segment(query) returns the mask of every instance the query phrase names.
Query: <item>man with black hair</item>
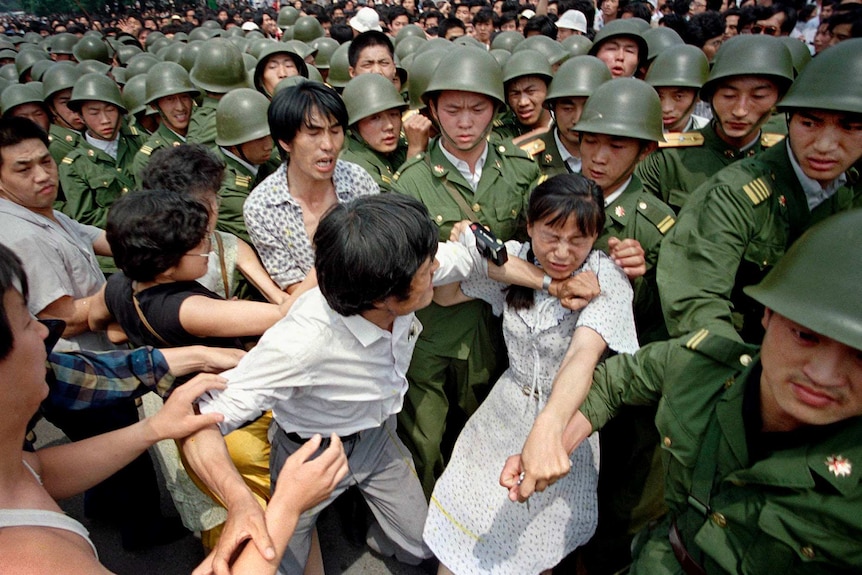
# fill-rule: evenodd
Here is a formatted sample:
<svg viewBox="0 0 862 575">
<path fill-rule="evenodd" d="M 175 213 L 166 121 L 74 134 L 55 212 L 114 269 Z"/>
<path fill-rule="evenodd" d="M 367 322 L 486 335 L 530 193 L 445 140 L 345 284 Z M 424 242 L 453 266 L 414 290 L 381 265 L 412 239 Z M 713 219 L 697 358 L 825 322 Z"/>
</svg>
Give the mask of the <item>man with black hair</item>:
<svg viewBox="0 0 862 575">
<path fill-rule="evenodd" d="M 466 27 L 463 21 L 457 18 L 445 18 L 438 24 L 438 36 L 447 40 L 453 41 L 467 33 Z"/>
<path fill-rule="evenodd" d="M 543 35 L 555 40 L 557 39 L 557 27 L 553 19 L 549 16 L 546 15 L 542 16 L 534 16 L 527 21 L 523 28 L 523 33 L 525 37 L 528 37 L 536 35 Z"/>
<path fill-rule="evenodd" d="M 396 70 L 394 58 L 394 48 L 392 42 L 386 34 L 373 30 L 369 30 L 358 35 L 353 39 L 348 50 L 349 74 L 351 78 L 364 73 L 378 73 L 393 81 L 396 76 Z"/>
</svg>

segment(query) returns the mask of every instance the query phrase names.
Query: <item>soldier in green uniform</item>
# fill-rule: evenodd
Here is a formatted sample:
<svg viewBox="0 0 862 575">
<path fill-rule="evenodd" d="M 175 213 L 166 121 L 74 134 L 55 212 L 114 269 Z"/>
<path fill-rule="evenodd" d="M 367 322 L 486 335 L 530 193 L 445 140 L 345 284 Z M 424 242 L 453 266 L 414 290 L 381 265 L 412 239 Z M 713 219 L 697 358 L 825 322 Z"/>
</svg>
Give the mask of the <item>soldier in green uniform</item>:
<svg viewBox="0 0 862 575">
<path fill-rule="evenodd" d="M 68 107 L 68 102 L 71 97 L 72 89 L 78 78 L 83 75 L 72 63 L 54 65 L 46 71 L 43 77 L 43 92 L 44 102 L 50 112 L 52 120 L 49 133 L 50 141 L 49 150 L 55 161 L 59 164 L 66 155 L 79 145 L 84 124 L 79 115 Z"/>
<path fill-rule="evenodd" d="M 414 114 L 402 123 L 402 113 L 408 106 L 392 83 L 380 74 L 362 74 L 351 79 L 345 88 L 342 95 L 348 114 L 349 127 L 345 139 L 345 145 L 340 155 L 340 159 L 360 165 L 370 174 L 383 192 L 392 191 L 392 177 L 407 158 L 425 151 L 429 140 L 430 122 L 424 115 Z M 407 138 L 400 137 L 403 128 Z"/>
<path fill-rule="evenodd" d="M 89 73 L 78 79 L 75 83 L 68 106 L 81 115 L 87 129 L 78 147 L 65 156 L 59 164 L 60 182 L 66 196 L 65 213 L 80 222 L 104 228 L 109 207 L 121 195 L 134 188 L 134 179 L 131 170 L 132 161 L 142 144 L 142 138 L 134 127 L 126 127 L 121 118 L 126 111 L 117 86 L 109 77 L 96 73 Z"/>
<path fill-rule="evenodd" d="M 4 89 L 0 98 L 0 111 L 3 117 L 19 117 L 28 119 L 40 126 L 46 133 L 50 129 L 50 116 L 47 108 L 44 103 L 41 88 L 34 82 L 25 84 L 13 84 Z"/>
<path fill-rule="evenodd" d="M 219 100 L 227 93 L 236 88 L 248 87 L 247 78 L 242 53 L 229 40 L 213 39 L 207 41 L 201 49 L 190 72 L 190 80 L 205 93 L 202 102 L 193 112 L 187 134 L 187 141 L 214 147 L 216 135 L 216 110 Z"/>
<path fill-rule="evenodd" d="M 592 56 L 583 55 L 572 58 L 561 65 L 549 87 L 545 103 L 553 117 L 554 123 L 551 129 L 541 134 L 528 134 L 514 140 L 514 144 L 532 156 L 539 166 L 544 176 L 549 177 L 563 173 L 580 173 L 581 167 L 578 132 L 573 129 L 579 120 L 586 100 L 598 86 L 612 78 L 610 72 L 603 62 Z"/>
<path fill-rule="evenodd" d="M 829 218 L 803 235 L 760 285 L 747 287 L 745 291 L 767 309 L 761 321 L 766 331 L 760 348 L 702 329 L 679 339 L 647 345 L 635 354 L 612 357 L 596 370 L 589 396 L 571 420 L 564 436 L 563 453 L 611 419 L 622 405 L 659 405 L 655 425 L 660 435 L 665 466 L 665 499 L 671 511 L 663 521 L 643 531 L 636 540 L 631 574 L 786 574 L 857 573 L 862 562 L 862 486 L 858 478 L 862 449 L 862 309 L 859 300 L 862 266 L 855 265 L 862 236 L 862 213 L 858 210 Z M 545 473 L 535 461 L 509 458 L 500 481 L 510 489 L 510 498 L 521 500 L 553 481 L 558 473 Z"/>
<path fill-rule="evenodd" d="M 862 62 L 858 57 L 862 39 L 855 39 L 831 48 L 812 61 L 802 72 L 778 107 L 788 113 L 788 139 L 754 158 L 740 161 L 722 170 L 696 190 L 680 214 L 679 220 L 662 245 L 657 274 L 662 306 L 671 335 L 676 337 L 702 327 L 727 337 L 757 343 L 761 334 L 759 305 L 742 293 L 742 288 L 756 283 L 782 258 L 787 248 L 812 224 L 838 212 L 862 206 L 862 192 L 857 165 L 862 155 L 862 103 L 857 96 L 862 92 Z"/>
<path fill-rule="evenodd" d="M 258 61 L 254 69 L 253 80 L 254 87 L 269 99 L 274 95 L 276 87 L 280 81 L 288 77 L 296 76 L 309 77 L 308 66 L 301 56 L 280 42 L 273 41 L 261 51 L 258 57 Z"/>
<path fill-rule="evenodd" d="M 672 140 L 682 132 L 686 132 L 705 127 L 708 123 L 707 119 L 693 114 L 698 98 L 698 93 L 709 76 L 709 63 L 703 51 L 695 46 L 683 45 L 661 52 L 651 64 L 644 80 L 656 89 L 662 104 L 662 122 L 666 137 Z"/>
<path fill-rule="evenodd" d="M 439 240 L 447 241 L 453 224 L 464 219 L 474 219 L 487 226 L 502 240 L 525 237 L 525 223 L 523 211 L 528 195 L 540 177 L 538 168 L 527 155 L 510 143 L 488 143 L 494 112 L 504 104 L 501 70 L 495 59 L 486 51 L 471 47 L 459 47 L 452 50 L 446 66 L 438 66 L 422 96 L 442 134 L 431 141 L 426 152 L 410 158 L 395 176 L 395 190 L 417 198 L 425 204 L 440 231 Z M 505 358 L 499 321 L 494 319 L 489 306 L 478 300 L 444 308 L 433 304 L 418 314 L 424 328 L 417 344 L 408 374 L 409 386 L 399 418 L 400 434 L 411 451 L 426 494 L 430 496 L 435 479 L 444 470 L 444 452 L 449 450 L 466 418 L 477 408 L 486 387 L 503 371 Z"/>
<path fill-rule="evenodd" d="M 153 152 L 165 147 L 182 145 L 186 140 L 195 98 L 201 93 L 191 83 L 188 72 L 179 64 L 172 62 L 160 62 L 149 69 L 147 74 L 145 103 L 158 110 L 161 120 L 158 128 L 146 141 L 135 156 L 132 166 L 132 170 L 139 188 L 141 185 L 141 174 Z"/>
<path fill-rule="evenodd" d="M 548 91 L 548 87 L 554 77 L 549 62 L 543 54 L 535 50 L 525 49 L 513 53 L 503 67 L 504 92 L 508 106 L 507 112 L 500 118 L 501 124 L 494 127 L 494 134 L 502 139 L 511 139 L 533 131 L 547 131 L 551 121 L 551 116 L 544 104 Z"/>
<path fill-rule="evenodd" d="M 794 75 L 790 53 L 781 41 L 769 36 L 748 34 L 735 37 L 723 44 L 716 54 L 713 67 L 700 93 L 701 99 L 711 105 L 713 116 L 711 123 L 702 129 L 669 136 L 659 151 L 646 158 L 636 170 L 645 190 L 660 198 L 677 212 L 682 208 L 692 192 L 721 169 L 740 159 L 751 157 L 778 141 L 780 137 L 761 132 L 762 126 L 771 116 L 775 105 L 793 81 Z"/>
</svg>

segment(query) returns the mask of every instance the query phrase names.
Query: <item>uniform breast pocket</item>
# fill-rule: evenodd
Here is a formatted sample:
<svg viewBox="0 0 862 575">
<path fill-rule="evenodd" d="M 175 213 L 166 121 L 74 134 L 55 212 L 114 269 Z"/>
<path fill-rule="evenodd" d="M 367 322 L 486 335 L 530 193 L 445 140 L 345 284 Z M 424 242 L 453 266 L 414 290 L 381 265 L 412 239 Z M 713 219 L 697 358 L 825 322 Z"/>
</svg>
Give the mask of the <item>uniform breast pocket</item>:
<svg viewBox="0 0 862 575">
<path fill-rule="evenodd" d="M 518 227 L 522 208 L 522 203 L 521 196 L 513 196 L 497 202 L 494 208 L 494 217 L 497 222 L 489 222 L 492 229 L 499 238 L 505 241 L 513 238 L 518 231 Z"/>
<path fill-rule="evenodd" d="M 446 235 L 444 239 L 448 239 L 448 234 L 454 224 L 462 220 L 468 219 L 467 215 L 463 213 L 456 205 L 437 205 L 428 209 L 433 220 Z"/>
<path fill-rule="evenodd" d="M 774 266 L 777 262 L 785 254 L 785 242 L 773 241 L 753 240 L 748 246 L 744 253 L 743 258 L 745 262 L 752 264 L 757 267 L 760 271 L 765 271 Z"/>
<path fill-rule="evenodd" d="M 114 174 L 107 173 L 91 175 L 88 179 L 88 184 L 94 196 L 96 203 L 102 207 L 109 207 L 122 193 L 122 187 Z"/>
</svg>

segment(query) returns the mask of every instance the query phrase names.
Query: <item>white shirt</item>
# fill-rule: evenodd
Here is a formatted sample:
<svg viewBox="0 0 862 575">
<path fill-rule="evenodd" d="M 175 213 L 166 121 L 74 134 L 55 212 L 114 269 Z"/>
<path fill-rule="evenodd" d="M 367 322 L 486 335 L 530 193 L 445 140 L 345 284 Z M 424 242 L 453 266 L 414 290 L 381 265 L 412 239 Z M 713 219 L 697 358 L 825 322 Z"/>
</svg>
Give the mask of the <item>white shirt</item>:
<svg viewBox="0 0 862 575">
<path fill-rule="evenodd" d="M 389 416 L 401 410 L 407 386 L 406 373 L 422 326 L 413 313 L 397 317 L 390 333 L 359 315 L 346 317 L 338 314 L 329 307 L 319 289 L 314 288 L 297 299 L 287 316 L 266 331 L 256 347 L 240 361 L 237 367 L 222 374 L 228 381 L 228 389 L 205 396 L 199 401 L 201 413 L 218 412 L 224 414 L 224 421 L 218 425 L 224 435 L 272 408 L 275 421 L 285 431 L 309 437 L 316 433 L 346 435 L 380 426 Z M 482 263 L 477 252 L 459 244 L 448 242 L 441 245 L 437 255 L 440 266 L 433 276 L 435 285 L 467 279 Z"/>
<path fill-rule="evenodd" d="M 488 155 L 488 144 L 484 141 L 484 151 L 476 163 L 475 170 L 471 172 L 468 163 L 458 158 L 445 149 L 441 140 L 437 143 L 443 154 L 461 174 L 475 192 L 481 179 L 482 171 Z"/>
<path fill-rule="evenodd" d="M 88 144 L 98 149 L 103 151 L 116 160 L 118 155 L 119 137 L 119 129 L 117 135 L 113 140 L 109 141 L 98 139 L 91 136 L 85 131 L 85 138 Z"/>
<path fill-rule="evenodd" d="M 582 168 L 582 162 L 580 158 L 573 155 L 569 152 L 559 138 L 559 128 L 554 129 L 554 137 L 558 151 L 563 162 L 567 164 L 572 173 L 580 173 Z"/>
<path fill-rule="evenodd" d="M 628 187 L 632 180 L 632 176 L 631 176 L 621 184 L 618 189 L 605 198 L 605 206 L 606 208 L 611 205 L 619 198 Z"/>
<path fill-rule="evenodd" d="M 790 147 L 789 139 L 785 143 L 788 156 L 794 171 L 806 196 L 808 208 L 813 211 L 818 206 L 832 196 L 840 187 L 846 183 L 847 179 L 846 173 L 843 173 L 824 188 L 819 182 L 811 178 L 805 174 L 794 155 Z"/>
</svg>

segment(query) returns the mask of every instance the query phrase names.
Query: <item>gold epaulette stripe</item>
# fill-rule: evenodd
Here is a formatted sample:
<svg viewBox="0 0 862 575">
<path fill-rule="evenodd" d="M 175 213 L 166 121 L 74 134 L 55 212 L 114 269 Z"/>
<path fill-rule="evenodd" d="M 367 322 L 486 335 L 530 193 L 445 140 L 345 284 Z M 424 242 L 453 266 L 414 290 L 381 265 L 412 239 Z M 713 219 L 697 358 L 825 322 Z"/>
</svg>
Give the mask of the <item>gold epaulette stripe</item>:
<svg viewBox="0 0 862 575">
<path fill-rule="evenodd" d="M 702 134 L 698 132 L 670 132 L 664 134 L 665 140 L 658 143 L 659 148 L 685 147 L 700 146 L 704 145 L 704 138 Z"/>
<path fill-rule="evenodd" d="M 149 146 L 145 145 L 141 147 L 140 151 L 144 154 L 148 156 L 153 152 L 153 148 Z"/>
<path fill-rule="evenodd" d="M 73 158 L 67 156 L 62 159 L 61 163 L 66 164 L 72 164 L 73 162 Z"/>
<path fill-rule="evenodd" d="M 762 133 L 761 137 L 760 142 L 763 147 L 771 147 L 780 142 L 784 140 L 786 136 L 784 134 L 768 133 Z"/>
<path fill-rule="evenodd" d="M 755 206 L 758 205 L 767 199 L 771 194 L 771 190 L 762 177 L 743 186 L 743 190 Z"/>
<path fill-rule="evenodd" d="M 661 234 L 666 234 L 669 229 L 675 224 L 675 217 L 668 215 L 660 221 L 657 225 L 657 227 Z"/>
<path fill-rule="evenodd" d="M 528 155 L 533 156 L 542 152 L 545 150 L 545 145 L 543 141 L 539 139 L 534 140 L 518 146 L 520 149 L 528 154 Z"/>
<path fill-rule="evenodd" d="M 252 178 L 248 176 L 236 175 L 235 180 L 235 185 L 247 188 L 249 187 Z"/>
<path fill-rule="evenodd" d="M 707 329 L 701 329 L 692 336 L 684 346 L 693 350 L 697 349 L 697 348 L 708 335 L 709 333 Z"/>
</svg>

